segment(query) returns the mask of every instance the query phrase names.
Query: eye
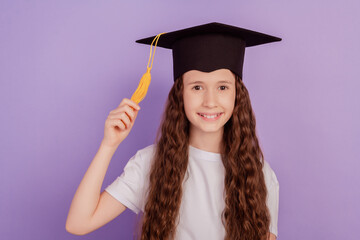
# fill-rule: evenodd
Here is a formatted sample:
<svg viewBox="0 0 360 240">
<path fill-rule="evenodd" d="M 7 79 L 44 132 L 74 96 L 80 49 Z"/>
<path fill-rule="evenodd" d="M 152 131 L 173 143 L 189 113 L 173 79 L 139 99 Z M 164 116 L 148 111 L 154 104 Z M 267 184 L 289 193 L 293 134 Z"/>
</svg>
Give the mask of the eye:
<svg viewBox="0 0 360 240">
<path fill-rule="evenodd" d="M 195 86 L 191 89 L 200 90 L 198 88 L 202 86 L 197 85 Z"/>
<path fill-rule="evenodd" d="M 229 88 L 226 86 L 220 86 L 220 88 L 224 87 L 226 89 L 221 89 L 224 90 Z"/>
</svg>

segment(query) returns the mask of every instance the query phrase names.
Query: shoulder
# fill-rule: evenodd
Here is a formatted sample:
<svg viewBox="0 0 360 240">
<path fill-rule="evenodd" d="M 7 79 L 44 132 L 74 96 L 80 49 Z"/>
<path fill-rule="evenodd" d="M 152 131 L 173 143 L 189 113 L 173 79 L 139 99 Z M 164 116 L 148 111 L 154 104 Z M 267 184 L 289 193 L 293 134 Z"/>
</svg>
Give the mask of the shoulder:
<svg viewBox="0 0 360 240">
<path fill-rule="evenodd" d="M 139 167 L 142 166 L 141 168 L 146 169 L 150 167 L 151 163 L 156 151 L 156 144 L 152 144 L 138 150 L 137 151 L 131 158 L 128 163 L 132 165 L 139 165 Z"/>
<path fill-rule="evenodd" d="M 150 157 L 150 158 L 154 156 L 156 149 L 156 144 L 152 144 L 150 145 L 149 145 L 143 148 L 138 150 L 136 154 L 139 155 L 140 155 L 141 158 L 146 158 L 146 159 Z"/>
<path fill-rule="evenodd" d="M 142 181 L 141 179 L 145 179 L 151 167 L 152 160 L 156 149 L 156 145 L 152 143 L 152 145 L 147 146 L 136 151 L 136 153 L 129 159 L 124 168 L 124 174 L 123 172 L 124 177 L 126 177 L 133 180 L 136 179 L 140 179 L 140 181 Z"/>
<path fill-rule="evenodd" d="M 274 171 L 271 167 L 269 163 L 265 160 L 264 159 L 263 170 L 264 176 L 266 185 L 269 187 L 275 185 L 277 185 L 278 187 L 279 183 L 277 177 Z"/>
</svg>

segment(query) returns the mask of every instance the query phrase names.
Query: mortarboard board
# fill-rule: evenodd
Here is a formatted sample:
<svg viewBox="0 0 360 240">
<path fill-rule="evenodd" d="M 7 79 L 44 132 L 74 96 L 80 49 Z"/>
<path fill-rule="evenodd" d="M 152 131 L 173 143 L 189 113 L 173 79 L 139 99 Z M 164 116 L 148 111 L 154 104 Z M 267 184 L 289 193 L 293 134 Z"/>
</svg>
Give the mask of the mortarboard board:
<svg viewBox="0 0 360 240">
<path fill-rule="evenodd" d="M 173 66 L 174 80 L 187 71 L 192 70 L 197 70 L 207 72 L 213 71 L 222 68 L 226 68 L 231 70 L 242 77 L 242 72 L 244 57 L 245 47 L 249 47 L 282 40 L 280 38 L 234 26 L 214 22 L 206 24 L 166 33 L 159 38 L 157 46 L 169 49 L 172 49 L 173 57 Z M 136 40 L 137 43 L 150 44 L 156 36 Z"/>
<path fill-rule="evenodd" d="M 156 41 L 155 46 L 172 49 L 173 59 L 173 71 L 174 81 L 184 73 L 191 70 L 197 70 L 205 72 L 210 72 L 218 69 L 225 68 L 231 70 L 242 78 L 242 74 L 245 50 L 245 48 L 277 41 L 281 41 L 281 38 L 250 30 L 220 23 L 214 22 L 209 24 L 200 25 L 171 32 L 163 33 L 150 37 L 136 40 L 137 43 L 152 45 Z M 150 75 L 150 69 L 148 66 L 148 71 Z"/>
</svg>

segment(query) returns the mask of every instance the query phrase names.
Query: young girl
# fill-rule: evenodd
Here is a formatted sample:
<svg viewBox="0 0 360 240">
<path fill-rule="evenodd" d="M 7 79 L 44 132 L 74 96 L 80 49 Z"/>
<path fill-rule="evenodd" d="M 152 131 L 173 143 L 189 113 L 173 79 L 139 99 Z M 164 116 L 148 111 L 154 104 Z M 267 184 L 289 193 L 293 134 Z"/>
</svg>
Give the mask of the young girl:
<svg viewBox="0 0 360 240">
<path fill-rule="evenodd" d="M 211 23 L 164 34 L 160 37 L 158 46 L 173 49 L 174 84 L 169 94 L 163 119 L 155 143 L 140 150 L 129 160 L 122 174 L 100 194 L 102 183 L 112 156 L 121 142 L 127 137 L 133 126 L 140 108 L 138 104 L 130 99 L 124 98 L 118 107 L 110 112 L 105 123 L 104 137 L 97 153 L 90 165 L 77 190 L 71 205 L 66 223 L 67 231 L 74 234 L 83 235 L 96 230 L 119 215 L 127 208 L 136 213 L 143 212 L 141 223 L 141 239 L 197 239 L 201 240 L 218 239 L 275 240 L 277 235 L 277 229 L 279 186 L 275 173 L 264 159 L 256 133 L 256 123 L 248 92 L 242 80 L 242 70 L 245 47 L 282 40 L 272 36 L 232 26 L 216 23 Z M 136 42 L 150 44 L 155 37 L 150 37 Z"/>
</svg>

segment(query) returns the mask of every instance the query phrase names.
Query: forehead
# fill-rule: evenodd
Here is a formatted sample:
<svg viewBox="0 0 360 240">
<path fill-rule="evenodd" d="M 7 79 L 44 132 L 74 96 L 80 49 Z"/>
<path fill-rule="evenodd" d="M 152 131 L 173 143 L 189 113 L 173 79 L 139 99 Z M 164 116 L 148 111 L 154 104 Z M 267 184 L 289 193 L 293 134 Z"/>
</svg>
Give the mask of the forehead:
<svg viewBox="0 0 360 240">
<path fill-rule="evenodd" d="M 220 81 L 227 81 L 231 83 L 235 83 L 235 77 L 233 73 L 228 69 L 220 69 L 210 72 L 204 72 L 196 70 L 191 70 L 184 73 L 183 78 L 184 84 L 188 84 L 194 82 L 214 83 Z"/>
</svg>

